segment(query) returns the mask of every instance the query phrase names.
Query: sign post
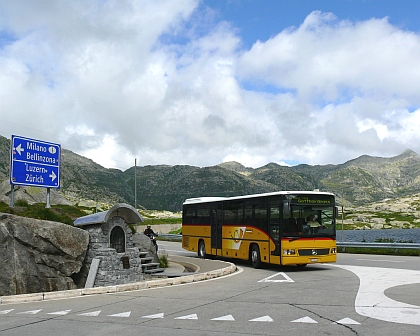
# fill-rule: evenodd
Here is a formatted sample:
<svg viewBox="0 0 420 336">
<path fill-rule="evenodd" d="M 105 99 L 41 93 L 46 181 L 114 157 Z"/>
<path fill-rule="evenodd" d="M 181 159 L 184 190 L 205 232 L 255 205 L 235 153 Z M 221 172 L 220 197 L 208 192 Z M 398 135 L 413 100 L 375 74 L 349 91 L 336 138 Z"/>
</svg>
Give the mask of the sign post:
<svg viewBox="0 0 420 336">
<path fill-rule="evenodd" d="M 34 186 L 47 188 L 47 209 L 49 206 L 49 196 L 50 188 L 60 188 L 60 178 L 61 146 L 58 144 L 12 135 L 10 155 L 10 182 L 13 190 L 15 185 Z"/>
</svg>

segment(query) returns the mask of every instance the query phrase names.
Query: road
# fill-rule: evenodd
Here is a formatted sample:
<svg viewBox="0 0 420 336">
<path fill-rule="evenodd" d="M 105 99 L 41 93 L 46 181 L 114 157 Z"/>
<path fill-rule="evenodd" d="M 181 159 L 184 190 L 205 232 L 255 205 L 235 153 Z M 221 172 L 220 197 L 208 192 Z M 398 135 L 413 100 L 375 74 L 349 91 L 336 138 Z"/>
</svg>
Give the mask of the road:
<svg viewBox="0 0 420 336">
<path fill-rule="evenodd" d="M 257 271 L 244 262 L 235 261 L 239 271 L 227 277 L 183 285 L 120 293 L 85 296 L 76 298 L 18 304 L 0 304 L 0 335 L 113 335 L 117 334 L 128 335 L 291 335 L 418 335 L 420 328 L 420 257 L 379 256 L 340 254 L 336 265 L 310 265 L 305 268 L 269 266 Z M 168 253 L 196 257 L 192 253 L 182 250 L 179 243 L 159 242 L 160 250 Z"/>
</svg>

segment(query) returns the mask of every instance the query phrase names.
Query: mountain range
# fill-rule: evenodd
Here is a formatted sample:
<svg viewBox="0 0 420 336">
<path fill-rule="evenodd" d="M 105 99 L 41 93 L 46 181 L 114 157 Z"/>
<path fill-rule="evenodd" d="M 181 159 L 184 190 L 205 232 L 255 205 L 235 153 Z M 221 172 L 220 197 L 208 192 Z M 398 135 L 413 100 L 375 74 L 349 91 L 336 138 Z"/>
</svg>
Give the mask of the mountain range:
<svg viewBox="0 0 420 336">
<path fill-rule="evenodd" d="M 339 199 L 344 195 L 346 203 L 358 206 L 388 198 L 395 198 L 420 192 L 420 156 L 412 150 L 407 150 L 398 156 L 387 158 L 364 155 L 341 164 L 315 165 L 302 164 L 289 167 L 271 163 L 259 168 L 246 167 L 236 162 L 227 162 L 208 167 L 200 167 L 185 165 L 153 165 L 132 167 L 124 171 L 105 168 L 91 160 L 66 149 L 62 149 L 60 171 L 61 185 L 58 193 L 69 202 L 75 204 L 88 201 L 109 204 L 123 202 L 143 207 L 147 209 L 178 211 L 182 209 L 182 204 L 186 198 L 205 196 L 231 196 L 287 190 L 315 190 L 335 192 Z M 0 136 L 0 182 L 7 183 L 9 176 L 10 139 Z"/>
</svg>

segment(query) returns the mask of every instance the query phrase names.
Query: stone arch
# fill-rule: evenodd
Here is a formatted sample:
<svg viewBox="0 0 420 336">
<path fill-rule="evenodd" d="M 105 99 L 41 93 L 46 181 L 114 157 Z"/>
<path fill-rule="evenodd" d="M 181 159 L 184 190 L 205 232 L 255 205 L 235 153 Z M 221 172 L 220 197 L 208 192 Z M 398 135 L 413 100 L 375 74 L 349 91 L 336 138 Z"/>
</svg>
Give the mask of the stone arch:
<svg viewBox="0 0 420 336">
<path fill-rule="evenodd" d="M 126 235 L 124 230 L 120 225 L 119 227 L 118 225 L 113 227 L 110 234 L 110 247 L 116 250 L 117 253 L 124 253 L 126 248 Z"/>
</svg>

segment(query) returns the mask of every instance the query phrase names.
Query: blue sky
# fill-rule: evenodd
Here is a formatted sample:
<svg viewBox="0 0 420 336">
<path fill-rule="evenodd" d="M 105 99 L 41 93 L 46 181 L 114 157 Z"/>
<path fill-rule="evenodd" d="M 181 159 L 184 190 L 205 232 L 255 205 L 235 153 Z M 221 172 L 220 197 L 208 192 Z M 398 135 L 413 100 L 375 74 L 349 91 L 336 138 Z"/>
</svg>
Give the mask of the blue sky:
<svg viewBox="0 0 420 336">
<path fill-rule="evenodd" d="M 282 164 L 338 164 L 362 155 L 389 157 L 401 154 L 407 147 L 420 153 L 420 29 L 420 1 L 342 0 L 338 1 L 210 0 L 124 0 L 12 1 L 0 0 L 0 135 L 8 137 L 12 134 L 58 143 L 105 166 L 124 170 L 132 166 L 136 157 L 139 165 L 157 164 L 209 166 L 228 161 L 236 161 L 248 166 L 259 167 L 271 162 Z"/>
<path fill-rule="evenodd" d="M 214 10 L 216 20 L 229 22 L 239 29 L 239 33 L 243 38 L 244 45 L 249 48 L 258 40 L 264 41 L 277 34 L 284 29 L 299 26 L 310 12 L 317 10 L 334 13 L 338 20 L 348 20 L 354 22 L 367 20 L 373 18 L 381 18 L 388 17 L 390 23 L 400 28 L 416 32 L 420 32 L 420 21 L 417 16 L 420 11 L 420 2 L 415 0 L 403 0 L 399 1 L 391 0 L 271 0 L 232 0 L 228 1 L 212 0 L 204 0 L 203 4 Z"/>
</svg>

